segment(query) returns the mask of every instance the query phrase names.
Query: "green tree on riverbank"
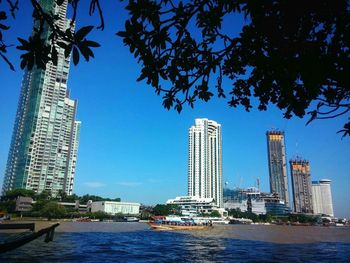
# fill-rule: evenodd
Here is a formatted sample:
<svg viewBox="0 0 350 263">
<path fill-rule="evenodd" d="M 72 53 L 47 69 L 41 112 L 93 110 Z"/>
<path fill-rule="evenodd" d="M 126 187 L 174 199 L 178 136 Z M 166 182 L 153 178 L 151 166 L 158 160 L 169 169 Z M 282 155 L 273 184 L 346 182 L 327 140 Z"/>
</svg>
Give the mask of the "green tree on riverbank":
<svg viewBox="0 0 350 263">
<path fill-rule="evenodd" d="M 200 216 L 205 217 L 221 217 L 221 214 L 217 211 L 215 210 L 210 213 L 201 213 Z"/>
<path fill-rule="evenodd" d="M 158 204 L 153 208 L 152 213 L 153 215 L 158 216 L 176 215 L 181 215 L 180 207 L 177 205 L 169 204 L 163 205 L 165 204 Z"/>
<path fill-rule="evenodd" d="M 284 223 L 291 222 L 308 223 L 313 224 L 317 222 L 318 221 L 318 217 L 317 216 L 302 214 L 296 214 L 278 215 L 264 214 L 258 215 L 254 213 L 250 212 L 243 212 L 239 209 L 231 209 L 228 211 L 228 215 L 233 217 L 236 218 L 243 218 L 250 219 L 254 222 L 267 222 L 269 223 L 274 221 L 279 222 L 286 222 Z"/>
<path fill-rule="evenodd" d="M 34 199 L 32 200 L 39 201 L 45 200 L 47 201 L 51 200 L 53 201 L 70 202 L 74 202 L 78 200 L 80 203 L 85 204 L 90 200 L 95 201 L 114 201 L 119 202 L 122 200 L 119 198 L 107 198 L 95 195 L 92 195 L 86 194 L 82 196 L 75 195 L 77 194 L 67 195 L 64 191 L 60 190 L 57 196 L 53 197 L 50 191 L 46 190 L 45 190 L 38 194 L 31 190 L 23 189 L 15 189 L 10 191 L 9 191 L 3 196 L 1 198 L 2 201 L 10 200 L 14 200 L 18 197 L 20 196 L 25 197 L 30 197 Z"/>
<path fill-rule="evenodd" d="M 46 217 L 50 220 L 54 218 L 56 219 L 59 218 L 64 218 L 66 214 L 67 211 L 66 211 L 65 207 L 64 207 L 56 202 L 50 202 L 46 204 L 40 211 L 41 216 Z"/>
<path fill-rule="evenodd" d="M 8 191 L 5 195 L 1 197 L 1 200 L 5 200 L 3 201 L 9 200 L 13 200 L 20 196 L 25 197 L 30 197 L 34 199 L 36 195 L 36 193 L 34 191 L 26 189 L 13 189 L 15 190 Z"/>
<path fill-rule="evenodd" d="M 52 196 L 50 191 L 46 190 L 38 194 L 31 190 L 23 189 L 17 189 L 8 191 L 5 195 L 1 197 L 0 204 L 0 212 L 4 212 L 10 214 L 14 216 L 19 215 L 19 212 L 16 212 L 16 199 L 19 197 L 31 197 L 33 200 L 32 209 L 33 210 L 21 213 L 21 215 L 32 217 L 62 218 L 78 218 L 84 216 L 88 216 L 92 218 L 100 219 L 114 219 L 118 217 L 112 216 L 113 218 L 110 215 L 97 213 L 88 213 L 88 214 L 79 212 L 73 207 L 68 209 L 63 206 L 58 204 L 58 202 L 66 202 L 73 203 L 78 200 L 82 204 L 86 204 L 89 200 L 96 201 L 115 201 L 119 202 L 122 200 L 119 198 L 106 198 L 94 195 L 87 194 L 80 197 L 75 194 L 69 196 L 63 191 L 59 191 L 58 195 L 55 197 Z M 119 217 L 123 217 L 125 215 L 119 216 Z"/>
</svg>

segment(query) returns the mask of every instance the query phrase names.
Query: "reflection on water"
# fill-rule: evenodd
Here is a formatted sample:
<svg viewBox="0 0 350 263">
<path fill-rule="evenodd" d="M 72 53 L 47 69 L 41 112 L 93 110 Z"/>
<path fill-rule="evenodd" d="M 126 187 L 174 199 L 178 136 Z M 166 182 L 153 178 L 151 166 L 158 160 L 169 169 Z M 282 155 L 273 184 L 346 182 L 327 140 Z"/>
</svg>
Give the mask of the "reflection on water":
<svg viewBox="0 0 350 263">
<path fill-rule="evenodd" d="M 145 230 L 149 228 L 147 224 L 143 223 L 131 222 L 62 222 L 57 230 L 59 232 L 125 232 Z"/>
<path fill-rule="evenodd" d="M 349 262 L 350 256 L 350 229 L 344 228 L 292 227 L 270 226 L 218 226 L 209 231 L 169 232 L 159 232 L 150 230 L 146 224 L 138 223 L 72 223 L 62 223 L 53 242 L 45 244 L 42 240 L 37 240 L 17 250 L 0 255 L 0 262 L 134 262 L 255 262 L 345 262 Z M 321 238 L 327 238 L 322 242 Z M 296 238 L 299 234 L 302 237 Z"/>
<path fill-rule="evenodd" d="M 262 241 L 278 243 L 303 243 L 326 242 L 345 242 L 350 243 L 350 227 L 338 227 L 294 226 L 260 225 L 227 225 L 216 227 L 210 231 L 194 232 L 193 235 L 205 237 L 203 236 L 221 237 L 235 239 Z"/>
</svg>

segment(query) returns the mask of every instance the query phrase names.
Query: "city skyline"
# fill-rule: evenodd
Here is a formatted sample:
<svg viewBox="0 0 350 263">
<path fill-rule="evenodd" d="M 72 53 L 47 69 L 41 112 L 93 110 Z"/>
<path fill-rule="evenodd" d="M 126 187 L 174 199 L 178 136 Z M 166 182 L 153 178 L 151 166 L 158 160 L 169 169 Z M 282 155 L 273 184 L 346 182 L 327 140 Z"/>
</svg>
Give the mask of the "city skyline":
<svg viewBox="0 0 350 263">
<path fill-rule="evenodd" d="M 58 60 L 56 66 L 51 62 L 47 63 L 45 69 L 39 69 L 35 67 L 31 70 L 25 70 L 23 78 L 14 128 L 3 182 L 2 193 L 19 188 L 29 189 L 39 193 L 45 190 L 50 191 L 53 196 L 57 195 L 60 190 L 69 195 L 73 193 L 73 188 L 79 141 L 78 143 L 81 121 L 76 121 L 77 101 L 69 98 L 69 93 L 67 86 L 70 64 L 70 57 L 65 58 L 64 49 L 56 46 Z M 67 2 L 61 6 L 56 6 L 48 2 L 42 7 L 58 15 L 60 19 L 56 24 L 63 30 L 70 28 L 70 20 L 66 18 Z M 46 30 L 43 35 L 48 39 L 51 32 Z"/>
<path fill-rule="evenodd" d="M 71 67 L 69 85 L 72 97 L 80 99 L 78 117 L 84 124 L 80 139 L 79 156 L 75 182 L 75 192 L 80 195 L 87 193 L 120 198 L 130 201 L 142 201 L 147 204 L 163 203 L 168 199 L 179 194 L 187 195 L 187 173 L 188 129 L 195 118 L 206 117 L 217 121 L 223 125 L 223 180 L 231 187 L 237 186 L 246 187 L 254 185 L 256 178 L 260 178 L 262 191 L 269 191 L 268 166 L 266 151 L 266 131 L 276 127 L 286 132 L 287 158 L 300 154 L 312 162 L 312 176 L 314 180 L 328 178 L 332 180 L 333 199 L 335 216 L 350 217 L 350 206 L 346 200 L 350 178 L 350 164 L 349 160 L 350 146 L 349 138 L 341 139 L 341 135 L 336 133 L 348 119 L 344 116 L 328 120 L 316 120 L 306 126 L 307 118 L 301 119 L 294 117 L 289 120 L 283 118 L 283 113 L 274 106 L 269 106 L 268 111 L 263 113 L 253 108 L 248 114 L 243 108 L 229 108 L 225 100 L 214 98 L 209 103 L 199 102 L 194 109 L 185 107 L 180 115 L 176 112 L 164 110 L 161 99 L 144 82 L 136 82 L 139 72 L 139 67 L 124 46 L 121 39 L 114 37 L 116 30 L 123 27 L 122 19 L 126 14 L 120 12 L 118 20 L 113 8 L 106 9 L 106 18 L 114 22 L 102 33 L 93 31 L 92 36 L 99 39 L 103 47 L 95 52 L 95 59 L 89 63 L 81 62 L 78 67 Z M 16 72 L 9 71 L 6 64 L 0 63 L 0 81 L 2 85 L 2 91 L 0 107 L 0 180 L 2 184 L 15 116 L 20 84 L 23 74 L 19 69 L 19 51 L 11 49 L 10 54 L 16 67 Z M 32 14 L 26 11 L 25 1 L 12 28 L 17 34 L 9 37 L 9 43 L 16 43 L 16 37 L 30 34 L 32 26 Z M 77 28 L 86 22 L 86 18 L 79 17 Z"/>
</svg>

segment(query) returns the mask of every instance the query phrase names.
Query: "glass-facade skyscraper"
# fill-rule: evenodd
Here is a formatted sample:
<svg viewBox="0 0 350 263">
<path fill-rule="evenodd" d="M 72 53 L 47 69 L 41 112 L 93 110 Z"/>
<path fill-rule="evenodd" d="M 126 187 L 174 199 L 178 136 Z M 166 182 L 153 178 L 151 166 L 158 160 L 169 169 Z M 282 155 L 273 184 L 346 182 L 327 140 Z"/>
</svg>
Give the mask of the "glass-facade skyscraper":
<svg viewBox="0 0 350 263">
<path fill-rule="evenodd" d="M 4 179 L 2 193 L 18 188 L 30 189 L 39 193 L 45 190 L 50 191 L 54 197 L 60 190 L 72 195 L 74 180 L 80 129 L 81 123 L 76 118 L 77 101 L 70 99 L 67 85 L 70 63 L 70 58 L 65 58 L 63 49 L 57 46 L 58 56 L 57 66 L 49 62 L 45 70 L 34 67 L 31 71 L 27 70 L 24 74 L 16 117 Z M 57 6 L 54 0 L 39 1 L 43 9 L 54 12 L 59 18 L 57 25 L 64 30 L 70 27 L 70 20 L 66 19 L 67 0 L 61 6 Z M 48 30 L 41 36 L 48 38 L 49 34 Z"/>
<path fill-rule="evenodd" d="M 195 119 L 195 125 L 189 129 L 189 149 L 188 172 L 188 196 L 195 196 L 203 198 L 214 198 L 215 202 L 218 207 L 223 207 L 223 196 L 222 173 L 222 146 L 221 125 L 214 121 L 203 118 L 199 119 Z"/>
<path fill-rule="evenodd" d="M 286 154 L 285 143 L 284 132 L 280 131 L 268 131 L 266 134 L 267 138 L 268 154 L 268 165 L 269 169 L 270 189 L 271 193 L 277 193 L 282 200 L 284 201 L 287 206 L 289 206 L 289 197 L 288 184 L 287 169 Z"/>
</svg>

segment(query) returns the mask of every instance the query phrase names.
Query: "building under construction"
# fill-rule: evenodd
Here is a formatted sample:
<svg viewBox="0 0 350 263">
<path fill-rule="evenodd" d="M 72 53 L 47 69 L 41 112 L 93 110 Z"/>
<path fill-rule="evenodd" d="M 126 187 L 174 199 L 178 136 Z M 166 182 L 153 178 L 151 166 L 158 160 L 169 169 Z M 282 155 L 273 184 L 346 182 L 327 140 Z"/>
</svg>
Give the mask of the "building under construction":
<svg viewBox="0 0 350 263">
<path fill-rule="evenodd" d="M 234 209 L 239 210 L 243 212 L 251 212 L 257 214 L 261 214 L 282 215 L 288 214 L 291 212 L 289 208 L 285 204 L 283 200 L 279 197 L 277 193 L 272 194 L 260 192 L 259 188 L 253 187 L 245 189 L 240 188 L 230 189 L 226 188 L 223 190 L 224 196 L 224 208 L 229 210 L 230 209 Z"/>
<path fill-rule="evenodd" d="M 284 132 L 280 131 L 268 131 L 266 134 L 267 138 L 268 154 L 268 165 L 269 169 L 270 189 L 271 193 L 276 194 L 283 200 L 286 206 L 289 206 L 289 199 L 288 184 L 286 155 L 285 142 Z"/>
<path fill-rule="evenodd" d="M 293 196 L 294 210 L 297 213 L 313 213 L 312 193 L 311 182 L 310 168 L 309 161 L 299 158 L 295 158 L 297 159 L 290 160 L 290 164 L 292 183 Z"/>
</svg>

